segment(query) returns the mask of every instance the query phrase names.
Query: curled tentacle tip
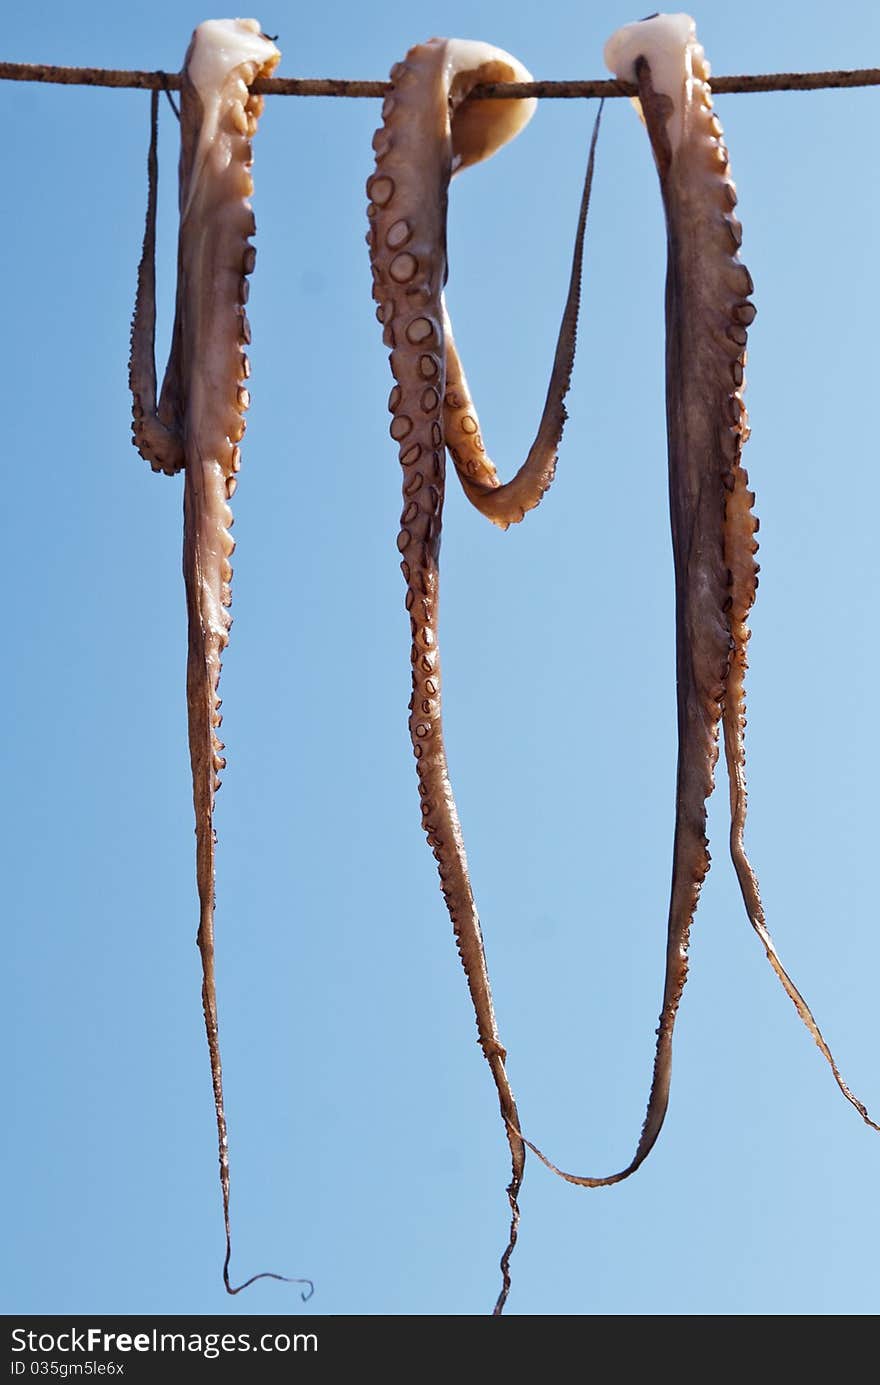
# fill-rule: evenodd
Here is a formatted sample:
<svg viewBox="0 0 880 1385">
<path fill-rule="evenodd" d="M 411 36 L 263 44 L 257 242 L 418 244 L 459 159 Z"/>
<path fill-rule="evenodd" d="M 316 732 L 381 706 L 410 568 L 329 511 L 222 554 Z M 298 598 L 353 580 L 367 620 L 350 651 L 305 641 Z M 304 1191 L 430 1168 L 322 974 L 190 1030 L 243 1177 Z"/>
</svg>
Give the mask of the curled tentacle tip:
<svg viewBox="0 0 880 1385">
<path fill-rule="evenodd" d="M 310 1278 L 302 1277 L 292 1277 L 273 1272 L 262 1272 L 255 1274 L 238 1286 L 233 1286 L 230 1281 L 228 1270 L 228 1266 L 224 1266 L 223 1275 L 224 1285 L 228 1294 L 233 1297 L 259 1280 L 270 1279 L 284 1283 L 304 1285 L 308 1288 L 302 1291 L 301 1298 L 304 1303 L 314 1295 L 314 1283 Z"/>
</svg>

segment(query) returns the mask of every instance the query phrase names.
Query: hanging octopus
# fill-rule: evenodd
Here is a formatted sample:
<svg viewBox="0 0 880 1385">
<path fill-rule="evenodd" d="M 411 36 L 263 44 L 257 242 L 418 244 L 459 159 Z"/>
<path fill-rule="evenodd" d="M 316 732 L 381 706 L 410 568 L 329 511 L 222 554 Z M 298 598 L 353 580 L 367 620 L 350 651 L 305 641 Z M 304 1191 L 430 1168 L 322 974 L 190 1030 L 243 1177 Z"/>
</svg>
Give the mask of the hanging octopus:
<svg viewBox="0 0 880 1385">
<path fill-rule="evenodd" d="M 581 206 L 571 275 L 545 407 L 534 444 L 516 476 L 503 485 L 483 446 L 478 419 L 455 345 L 442 291 L 447 277 L 446 216 L 451 176 L 491 155 L 525 126 L 537 105 L 533 99 L 468 100 L 474 87 L 482 83 L 532 81 L 529 72 L 512 56 L 483 42 L 436 39 L 415 47 L 391 71 L 391 89 L 382 106 L 383 124 L 372 139 L 377 169 L 367 183 L 370 251 L 377 311 L 395 382 L 389 400 L 391 437 L 398 443 L 403 477 L 403 509 L 398 541 L 411 627 L 412 692 L 409 725 L 418 776 L 423 827 L 432 848 L 476 1016 L 478 1040 L 492 1072 L 511 1152 L 512 1178 L 507 1190 L 511 1212 L 510 1239 L 501 1260 L 503 1284 L 494 1312 L 500 1315 L 510 1289 L 509 1260 L 516 1241 L 525 1151 L 495 1015 L 480 924 L 470 880 L 462 833 L 450 781 L 442 729 L 440 660 L 437 639 L 440 545 L 447 448 L 469 500 L 503 530 L 537 506 L 553 479 L 566 413 L 563 404 L 574 360 L 583 243 L 598 123 L 594 132 Z"/>
<path fill-rule="evenodd" d="M 214 955 L 214 802 L 224 761 L 218 731 L 222 719 L 218 691 L 222 653 L 229 641 L 233 541 L 229 502 L 236 489 L 247 408 L 249 364 L 244 348 L 251 338 L 246 311 L 248 276 L 254 267 L 251 147 L 264 99 L 248 90 L 256 79 L 272 73 L 281 55 L 255 19 L 206 21 L 195 30 L 185 58 L 181 96 L 180 217 L 176 308 L 170 355 L 157 408 L 155 345 L 156 92 L 153 96 L 147 221 L 133 324 L 130 365 L 134 445 L 155 471 L 184 474 L 183 564 L 188 618 L 187 703 L 196 828 L 197 883 L 200 905 L 198 939 L 203 971 L 202 997 L 213 1084 L 226 1244 L 223 1279 L 229 1293 L 239 1292 L 230 1283 L 229 1157 L 219 1042 Z"/>
<path fill-rule="evenodd" d="M 710 864 L 706 826 L 721 729 L 730 789 L 730 848 L 747 915 L 786 993 L 831 1068 L 839 1088 L 871 1128 L 880 1129 L 844 1081 L 812 1013 L 782 965 L 767 928 L 756 876 L 743 848 L 747 800 L 744 745 L 747 620 L 758 587 L 757 520 L 741 451 L 750 433 L 742 397 L 748 328 L 755 317 L 752 278 L 738 256 L 743 232 L 734 211 L 738 200 L 720 124 L 713 111 L 708 66 L 690 16 L 658 15 L 617 30 L 605 47 L 605 61 L 619 79 L 638 86 L 636 107 L 646 126 L 660 180 L 667 225 L 666 378 L 669 484 L 675 578 L 678 747 L 675 826 L 664 989 L 646 1117 L 632 1161 L 620 1172 L 599 1178 L 563 1173 L 527 1140 L 538 1157 L 573 1184 L 594 1187 L 617 1183 L 632 1174 L 649 1155 L 663 1124 L 669 1100 L 674 1024 L 687 977 L 689 936 L 701 888 Z"/>
</svg>

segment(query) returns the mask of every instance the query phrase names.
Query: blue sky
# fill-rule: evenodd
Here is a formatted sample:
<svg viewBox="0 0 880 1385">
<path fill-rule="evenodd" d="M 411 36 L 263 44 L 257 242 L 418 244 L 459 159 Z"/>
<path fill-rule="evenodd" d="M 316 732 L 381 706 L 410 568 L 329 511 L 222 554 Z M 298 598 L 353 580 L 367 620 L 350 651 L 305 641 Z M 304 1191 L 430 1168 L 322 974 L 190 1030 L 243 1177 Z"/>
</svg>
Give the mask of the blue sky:
<svg viewBox="0 0 880 1385">
<path fill-rule="evenodd" d="M 222 680 L 228 765 L 218 803 L 218 986 L 232 1163 L 233 1274 L 270 1269 L 314 1278 L 316 1314 L 480 1314 L 492 1309 L 506 1229 L 507 1148 L 420 817 L 407 731 L 408 629 L 396 548 L 400 477 L 385 406 L 391 379 L 370 296 L 364 193 L 378 102 L 270 99 L 255 144 L 257 267 L 251 283 L 252 402 L 235 511 L 234 625 Z M 128 331 L 144 213 L 147 94 L 0 84 L 8 159 L 2 222 L 6 316 L 4 804 L 6 915 L 4 1312 L 300 1313 L 297 1289 L 267 1282 L 230 1301 L 221 1290 L 222 1228 L 209 1071 L 200 1008 L 191 794 L 186 743 L 180 481 L 154 476 L 129 444 Z M 628 1162 L 643 1118 L 662 983 L 675 773 L 673 586 L 665 481 L 662 210 L 646 137 L 625 101 L 606 107 L 588 236 L 581 340 L 557 482 L 539 510 L 505 536 L 467 506 L 451 476 L 444 529 L 441 635 L 448 748 L 510 1070 L 526 1133 L 567 1169 L 604 1174 Z M 877 91 L 719 97 L 755 288 L 746 395 L 753 432 L 746 454 L 761 523 L 761 582 L 749 651 L 749 846 L 780 955 L 809 1000 L 851 1086 L 878 1112 L 877 739 L 871 729 L 880 672 L 876 623 Z M 509 1314 L 869 1314 L 877 1309 L 880 1142 L 845 1102 L 766 963 L 741 907 L 726 849 L 726 786 L 721 782 L 710 815 L 713 861 L 695 924 L 666 1127 L 646 1166 L 622 1187 L 575 1191 L 529 1161 Z M 450 207 L 450 308 L 489 447 L 505 475 L 523 458 L 540 413 L 564 291 L 593 103 L 546 101 L 514 145 L 454 183 Z M 540 78 L 601 76 L 604 40 L 636 15 L 611 3 L 524 6 L 386 1 L 380 13 L 328 0 L 303 19 L 285 2 L 257 15 L 282 49 L 281 75 L 382 77 L 411 44 L 437 33 L 487 39 L 513 52 Z M 873 3 L 807 4 L 703 4 L 697 28 L 716 73 L 867 66 L 877 60 L 880 21 Z M 6 16 L 3 56 L 13 60 L 177 70 L 201 10 L 160 0 L 145 6 L 50 1 Z M 161 137 L 160 333 L 167 342 L 174 292 L 176 125 L 165 109 Z"/>
</svg>

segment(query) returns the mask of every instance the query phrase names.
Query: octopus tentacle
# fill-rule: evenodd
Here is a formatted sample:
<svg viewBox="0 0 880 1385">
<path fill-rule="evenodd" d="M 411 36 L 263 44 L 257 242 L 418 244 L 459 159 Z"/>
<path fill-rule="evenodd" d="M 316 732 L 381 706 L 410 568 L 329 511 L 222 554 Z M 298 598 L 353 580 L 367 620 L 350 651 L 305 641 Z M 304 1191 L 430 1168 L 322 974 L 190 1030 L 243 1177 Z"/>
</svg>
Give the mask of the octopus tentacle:
<svg viewBox="0 0 880 1385">
<path fill-rule="evenodd" d="M 148 156 L 148 201 L 141 258 L 138 266 L 136 299 L 131 328 L 129 371 L 129 385 L 133 400 L 133 442 L 141 456 L 151 464 L 153 470 L 173 475 L 184 466 L 183 443 L 178 431 L 160 418 L 156 405 L 155 328 L 156 319 L 155 260 L 158 165 L 157 160 L 159 91 L 151 92 L 150 137 Z"/>
<path fill-rule="evenodd" d="M 467 497 L 476 508 L 504 531 L 538 505 L 555 477 L 558 450 L 567 417 L 564 400 L 569 389 L 576 348 L 581 289 L 584 238 L 594 170 L 596 146 L 604 101 L 599 106 L 592 135 L 580 207 L 569 283 L 546 400 L 535 439 L 524 463 L 507 483 L 502 484 L 493 463 L 485 452 L 479 420 L 458 354 L 445 301 L 442 306 L 446 357 L 446 388 L 444 396 L 444 428 L 447 448 Z"/>
<path fill-rule="evenodd" d="M 254 266 L 251 160 L 251 145 L 264 100 L 248 90 L 257 77 L 272 73 L 281 55 L 254 20 L 207 21 L 197 28 L 186 55 L 181 88 L 180 222 L 176 306 L 171 352 L 157 412 L 180 446 L 184 473 L 184 530 L 183 561 L 188 617 L 187 705 L 196 830 L 197 885 L 200 905 L 198 940 L 203 972 L 202 997 L 213 1084 L 226 1246 L 223 1276 L 228 1293 L 236 1293 L 258 1278 L 287 1279 L 279 1274 L 256 1275 L 237 1288 L 230 1283 L 230 1189 L 228 1143 L 219 1042 L 214 951 L 215 865 L 214 803 L 224 762 L 218 730 L 222 721 L 218 691 L 222 653 L 229 641 L 233 541 L 229 503 L 236 488 L 249 395 L 244 383 L 250 373 L 244 347 L 250 336 L 244 309 L 248 294 L 247 276 Z M 150 399 L 149 358 L 155 317 L 154 275 L 149 269 L 140 275 L 132 349 L 135 407 Z M 155 214 L 155 116 L 154 112 L 150 198 L 143 265 L 152 255 Z M 149 452 L 152 436 L 135 425 L 135 441 Z"/>
<path fill-rule="evenodd" d="M 749 921 L 763 945 L 769 962 L 802 1021 L 828 1063 L 839 1089 L 871 1128 L 880 1131 L 880 1126 L 870 1115 L 865 1105 L 849 1088 L 808 1005 L 781 962 L 767 926 L 757 878 L 745 852 L 744 835 L 747 807 L 744 736 L 746 723 L 745 672 L 747 668 L 747 644 L 750 634 L 746 619 L 756 595 L 758 566 L 752 556 L 758 547 L 752 537 L 758 526 L 749 511 L 754 497 L 748 490 L 748 474 L 736 460 L 733 490 L 728 495 L 726 549 L 732 572 L 730 618 L 733 644 L 722 717 L 725 755 L 728 774 L 731 822 L 729 843 L 731 855 Z"/>
<path fill-rule="evenodd" d="M 249 394 L 243 384 L 249 373 L 244 348 L 244 308 L 254 252 L 248 238 L 254 231 L 250 143 L 264 102 L 247 91 L 257 75 L 269 75 L 279 60 L 278 50 L 260 34 L 257 21 L 209 22 L 197 28 L 185 63 L 181 96 L 180 222 L 177 307 L 172 352 L 162 396 L 179 404 L 186 456 L 184 498 L 184 570 L 188 615 L 187 699 L 197 847 L 197 882 L 200 905 L 198 940 L 203 969 L 202 999 L 211 1061 L 227 1249 L 223 1273 L 229 1291 L 229 1165 L 218 1029 L 214 956 L 215 796 L 225 764 L 218 732 L 222 720 L 218 691 L 222 653 L 229 641 L 233 541 L 230 501 L 236 487 Z"/>
<path fill-rule="evenodd" d="M 720 126 L 709 127 L 703 80 L 684 79 L 696 55 L 690 31 L 670 33 L 664 16 L 620 29 L 605 48 L 606 63 L 622 78 L 620 48 L 639 82 L 641 105 L 659 169 L 668 227 L 666 314 L 667 420 L 671 514 L 676 585 L 678 750 L 675 827 L 663 997 L 647 1111 L 634 1156 L 627 1166 L 613 1175 L 597 1177 L 565 1173 L 530 1144 L 541 1161 L 567 1181 L 585 1187 L 609 1186 L 630 1177 L 647 1157 L 660 1133 L 668 1105 L 675 1019 L 687 977 L 689 935 L 702 884 L 709 867 L 706 803 L 713 789 L 719 724 L 730 660 L 729 581 L 724 542 L 725 488 L 741 444 L 745 424 L 735 364 L 744 357 L 745 321 L 751 321 L 755 310 L 746 300 L 752 282 L 729 237 L 724 241 L 722 204 L 731 207 L 726 155 L 721 159 Z M 654 90 L 652 72 L 659 51 L 665 90 Z M 666 120 L 674 120 L 677 138 L 672 146 Z M 728 322 L 735 327 L 735 339 L 727 335 Z M 631 55 L 625 46 L 628 39 L 636 48 Z M 738 400 L 734 418 L 730 401 Z"/>
<path fill-rule="evenodd" d="M 659 16 L 619 29 L 605 48 L 606 62 L 620 79 L 638 82 L 638 107 L 646 124 L 659 174 L 667 224 L 666 350 L 670 504 L 676 589 L 677 706 L 679 738 L 675 829 L 664 990 L 647 1111 L 634 1159 L 622 1172 L 607 1178 L 587 1178 L 562 1172 L 528 1142 L 541 1160 L 569 1182 L 598 1187 L 627 1178 L 645 1160 L 660 1132 L 668 1106 L 674 1024 L 687 977 L 689 937 L 701 887 L 710 863 L 706 833 L 708 799 L 713 789 L 719 730 L 723 724 L 731 803 L 731 850 L 747 913 L 787 994 L 830 1065 L 839 1088 L 871 1127 L 878 1128 L 845 1082 L 805 1001 L 783 968 L 766 927 L 756 878 L 742 847 L 746 804 L 744 739 L 747 618 L 757 590 L 757 522 L 741 453 L 750 432 L 742 396 L 748 327 L 755 317 L 751 277 L 738 256 L 742 228 L 733 213 L 737 200 L 721 126 L 713 112 L 707 64 L 688 15 Z"/>
<path fill-rule="evenodd" d="M 412 692 L 409 726 L 418 775 L 423 825 L 435 859 L 475 1012 L 479 1043 L 491 1070 L 510 1144 L 512 1176 L 507 1190 L 511 1213 L 510 1238 L 501 1261 L 502 1287 L 494 1312 L 500 1313 L 510 1289 L 509 1260 L 518 1234 L 518 1195 L 524 1173 L 524 1145 L 516 1133 L 518 1119 L 493 1006 L 480 923 L 470 883 L 463 839 L 449 776 L 441 719 L 441 673 L 437 636 L 440 542 L 445 478 L 443 411 L 446 374 L 442 290 L 446 277 L 445 228 L 448 185 L 452 172 L 486 157 L 524 126 L 535 106 L 534 101 L 467 102 L 468 91 L 480 81 L 530 80 L 524 68 L 511 56 L 484 43 L 436 39 L 415 47 L 391 71 L 392 88 L 383 105 L 383 124 L 373 138 L 377 169 L 367 182 L 370 250 L 377 310 L 396 383 L 390 395 L 391 435 L 399 445 L 404 504 L 398 541 L 411 625 Z"/>
</svg>

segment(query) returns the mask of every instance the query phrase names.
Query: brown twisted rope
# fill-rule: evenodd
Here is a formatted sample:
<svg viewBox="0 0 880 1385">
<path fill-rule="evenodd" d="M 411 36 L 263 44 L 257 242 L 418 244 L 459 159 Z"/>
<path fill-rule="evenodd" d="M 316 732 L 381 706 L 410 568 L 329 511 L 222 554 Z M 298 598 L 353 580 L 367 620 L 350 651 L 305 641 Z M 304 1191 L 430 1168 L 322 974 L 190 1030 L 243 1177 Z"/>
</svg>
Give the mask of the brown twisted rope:
<svg viewBox="0 0 880 1385">
<path fill-rule="evenodd" d="M 0 80 L 139 89 L 177 90 L 180 86 L 180 73 L 66 67 L 0 61 Z M 784 73 L 713 77 L 711 82 L 713 93 L 738 93 L 853 88 L 880 85 L 880 68 L 799 73 Z M 471 94 L 473 99 L 527 98 L 611 98 L 637 95 L 636 86 L 611 79 L 577 81 L 538 81 L 527 83 L 493 83 L 476 87 Z M 389 82 L 337 79 L 268 78 L 255 82 L 254 91 L 268 95 L 320 96 L 326 97 L 381 98 L 390 90 Z"/>
</svg>

